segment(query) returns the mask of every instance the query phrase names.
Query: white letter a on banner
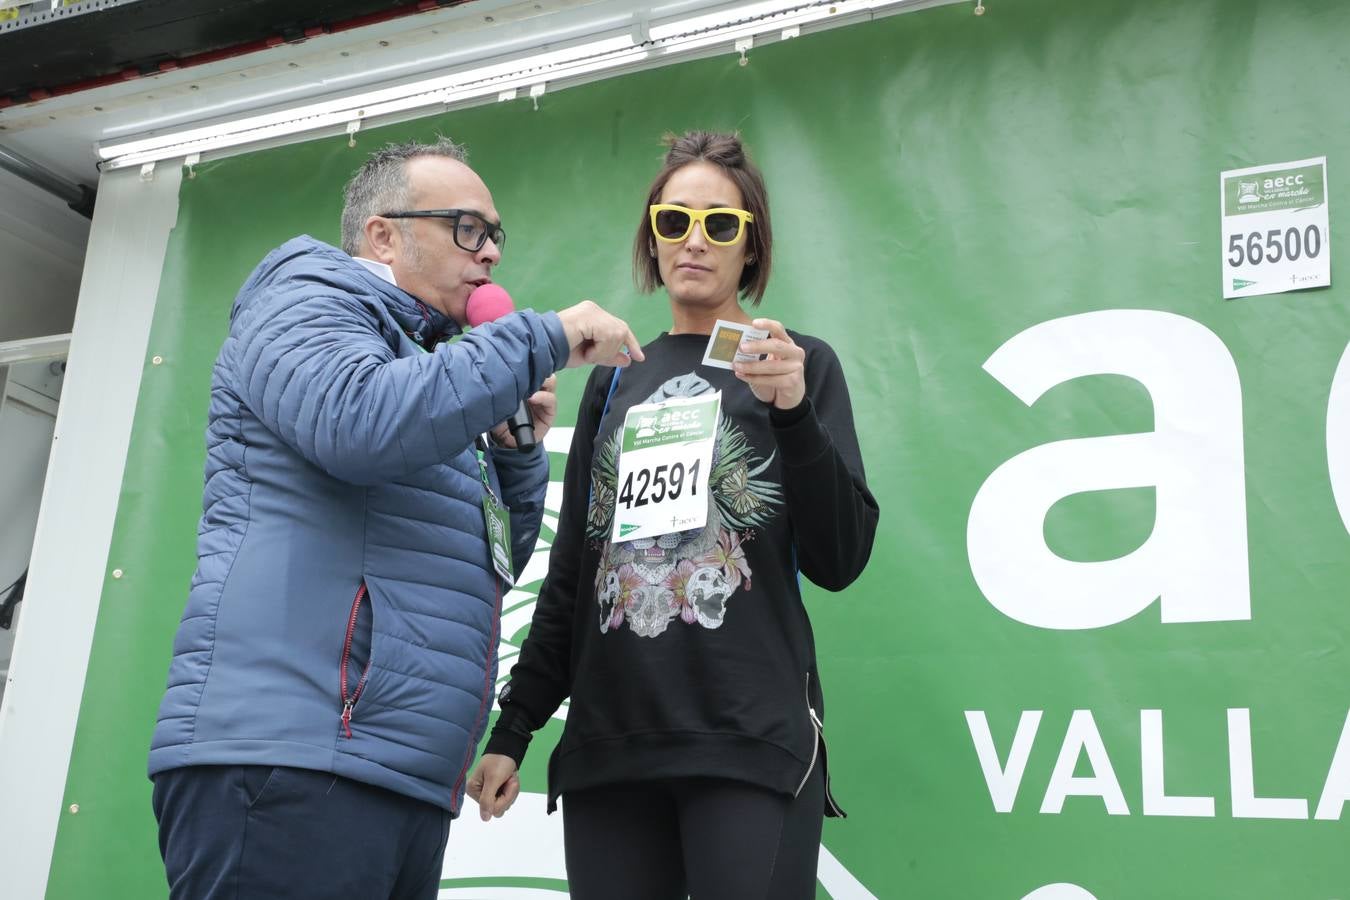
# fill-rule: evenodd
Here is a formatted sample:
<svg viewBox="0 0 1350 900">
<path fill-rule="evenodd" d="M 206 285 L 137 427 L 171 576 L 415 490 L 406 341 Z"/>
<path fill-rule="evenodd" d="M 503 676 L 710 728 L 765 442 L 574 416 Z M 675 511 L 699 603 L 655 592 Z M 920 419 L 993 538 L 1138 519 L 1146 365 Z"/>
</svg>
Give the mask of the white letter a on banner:
<svg viewBox="0 0 1350 900">
<path fill-rule="evenodd" d="M 967 540 L 972 574 L 990 604 L 1016 621 L 1046 629 L 1092 629 L 1121 622 L 1141 612 L 1160 596 L 1163 623 L 1250 619 L 1241 394 L 1237 370 L 1223 342 L 1203 325 L 1180 315 L 1148 310 L 1107 310 L 1051 320 L 1015 335 L 992 355 L 983 367 L 1027 405 L 1064 380 L 1099 374 L 1124 375 L 1140 382 L 1152 398 L 1155 416 L 1154 432 L 1063 440 L 1031 448 L 1000 465 L 980 487 L 969 513 Z M 1050 550 L 1043 535 L 1047 512 L 1059 500 L 1075 493 L 1139 487 L 1156 488 L 1156 517 L 1152 533 L 1141 547 L 1118 559 L 1096 562 L 1067 561 Z"/>
</svg>

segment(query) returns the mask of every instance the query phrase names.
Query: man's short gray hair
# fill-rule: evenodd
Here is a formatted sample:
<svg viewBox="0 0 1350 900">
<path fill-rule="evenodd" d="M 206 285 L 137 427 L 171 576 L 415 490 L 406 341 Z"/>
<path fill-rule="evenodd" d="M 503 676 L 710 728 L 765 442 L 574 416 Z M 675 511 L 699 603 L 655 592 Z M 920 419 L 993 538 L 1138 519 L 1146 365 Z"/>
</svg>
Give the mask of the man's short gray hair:
<svg viewBox="0 0 1350 900">
<path fill-rule="evenodd" d="M 370 216 L 406 208 L 410 202 L 410 188 L 405 164 L 411 159 L 424 156 L 439 156 L 467 163 L 467 149 L 446 137 L 440 135 L 434 143 L 425 144 L 412 141 L 399 144 L 389 144 L 372 154 L 346 185 L 341 222 L 341 247 L 347 254 L 355 256 L 360 252 L 365 223 Z M 406 230 L 408 220 L 399 220 L 400 227 Z"/>
</svg>

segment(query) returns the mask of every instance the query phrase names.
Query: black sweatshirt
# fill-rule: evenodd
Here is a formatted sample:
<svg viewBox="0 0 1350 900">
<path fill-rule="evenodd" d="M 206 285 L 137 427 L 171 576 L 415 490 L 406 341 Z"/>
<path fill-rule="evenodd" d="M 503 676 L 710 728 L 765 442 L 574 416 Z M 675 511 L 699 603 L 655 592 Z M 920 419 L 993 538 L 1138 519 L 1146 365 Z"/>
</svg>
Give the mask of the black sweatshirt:
<svg viewBox="0 0 1350 900">
<path fill-rule="evenodd" d="M 866 486 L 847 387 L 838 358 L 825 341 L 790 332 L 805 356 L 806 399 L 794 410 L 782 411 L 758 401 L 732 372 L 700 365 L 708 336 L 664 334 L 644 348 L 646 360 L 622 370 L 596 366 L 584 391 L 567 465 L 559 526 L 530 630 L 500 698 L 501 713 L 484 751 L 522 760 L 532 732 L 543 726 L 567 696 L 572 698 L 562 739 L 549 763 L 549 808 L 566 791 L 637 780 L 692 776 L 727 777 L 795 796 L 819 754 L 823 707 L 811 628 L 800 594 L 797 570 L 822 588 L 839 591 L 858 577 L 870 557 L 879 507 Z M 710 509 L 706 527 L 642 541 L 610 543 L 616 492 L 617 444 L 629 406 L 722 390 L 721 418 L 709 483 Z"/>
</svg>

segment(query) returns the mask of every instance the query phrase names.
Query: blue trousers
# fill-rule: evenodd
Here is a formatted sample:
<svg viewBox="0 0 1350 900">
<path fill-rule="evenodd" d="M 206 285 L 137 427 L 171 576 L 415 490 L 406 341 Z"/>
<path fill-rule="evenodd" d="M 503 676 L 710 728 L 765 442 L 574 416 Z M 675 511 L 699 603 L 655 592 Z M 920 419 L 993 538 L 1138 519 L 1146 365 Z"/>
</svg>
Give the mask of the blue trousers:
<svg viewBox="0 0 1350 900">
<path fill-rule="evenodd" d="M 188 766 L 154 776 L 153 807 L 159 826 L 159 840 L 172 900 L 301 900 L 305 898 L 341 898 L 347 900 L 435 900 L 451 818 L 447 810 L 382 789 L 318 771 L 269 766 Z"/>
</svg>

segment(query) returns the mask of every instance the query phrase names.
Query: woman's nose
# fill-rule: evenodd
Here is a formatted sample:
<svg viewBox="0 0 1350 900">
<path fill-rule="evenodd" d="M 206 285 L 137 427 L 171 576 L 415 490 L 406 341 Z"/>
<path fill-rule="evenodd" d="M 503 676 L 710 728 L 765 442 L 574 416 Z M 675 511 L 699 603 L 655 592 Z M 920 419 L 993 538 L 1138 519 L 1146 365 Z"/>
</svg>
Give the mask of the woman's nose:
<svg viewBox="0 0 1350 900">
<path fill-rule="evenodd" d="M 690 233 L 686 240 L 686 244 L 695 249 L 707 249 L 707 242 L 700 222 L 693 222 Z"/>
</svg>

